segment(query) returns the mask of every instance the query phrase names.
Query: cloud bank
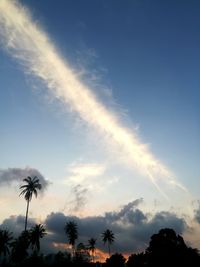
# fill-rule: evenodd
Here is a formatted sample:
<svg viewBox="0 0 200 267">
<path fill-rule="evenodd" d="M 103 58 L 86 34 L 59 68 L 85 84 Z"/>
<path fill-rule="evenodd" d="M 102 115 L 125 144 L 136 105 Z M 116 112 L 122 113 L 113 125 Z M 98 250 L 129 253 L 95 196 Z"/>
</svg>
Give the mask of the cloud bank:
<svg viewBox="0 0 200 267">
<path fill-rule="evenodd" d="M 7 229 L 12 232 L 15 236 L 19 235 L 22 231 L 24 231 L 25 216 L 20 215 L 18 216 L 13 215 L 8 218 L 4 219 L 1 225 L 0 226 L 1 229 Z M 29 218 L 27 223 L 27 227 L 30 228 L 36 224 L 36 220 L 32 218 Z"/>
<path fill-rule="evenodd" d="M 63 228 L 67 221 L 73 220 L 77 223 L 79 232 L 79 240 L 76 242 L 85 242 L 92 237 L 97 239 L 97 247 L 106 253 L 107 249 L 103 244 L 101 235 L 104 230 L 111 229 L 115 235 L 115 242 L 113 245 L 113 252 L 131 253 L 141 251 L 146 248 L 152 235 L 162 228 L 173 228 L 177 233 L 181 234 L 188 228 L 184 218 L 181 218 L 174 213 L 164 211 L 158 212 L 154 215 L 150 215 L 143 212 L 138 206 L 143 200 L 139 199 L 138 200 L 131 202 L 124 206 L 117 212 L 109 212 L 102 216 L 93 216 L 81 218 L 74 216 L 67 216 L 62 213 L 52 213 L 47 216 L 45 223 L 51 234 L 51 238 L 55 239 L 55 242 L 62 243 L 66 243 L 67 241 L 66 237 L 63 233 Z"/>
<path fill-rule="evenodd" d="M 77 244 L 81 242 L 87 243 L 88 240 L 92 237 L 97 239 L 97 248 L 104 252 L 107 252 L 107 248 L 102 241 L 102 232 L 107 229 L 111 229 L 115 236 L 115 241 L 112 247 L 112 252 L 132 253 L 144 250 L 148 245 L 151 236 L 162 228 L 173 228 L 178 234 L 182 234 L 188 228 L 184 218 L 179 217 L 174 213 L 164 211 L 158 212 L 152 215 L 144 213 L 138 206 L 142 201 L 142 199 L 138 199 L 125 205 L 118 211 L 109 212 L 101 216 L 93 216 L 81 218 L 76 216 L 68 216 L 61 212 L 51 212 L 46 218 L 44 222 L 46 228 L 49 234 L 42 240 L 42 245 L 44 253 L 62 248 L 67 248 L 67 237 L 64 232 L 65 223 L 71 220 L 75 221 L 78 226 L 78 236 Z M 0 228 L 5 227 L 14 232 L 18 231 L 23 228 L 24 224 L 24 216 L 12 216 L 9 218 L 4 220 Z M 36 220 L 30 219 L 29 223 L 33 224 Z"/>
<path fill-rule="evenodd" d="M 16 1 L 6 0 L 0 0 L 0 36 L 1 42 L 11 55 L 24 65 L 26 71 L 41 79 L 52 94 L 56 98 L 69 107 L 73 111 L 77 113 L 80 117 L 84 121 L 98 133 L 108 145 L 119 153 L 126 163 L 135 168 L 143 175 L 149 178 L 149 179 L 162 194 L 166 196 L 164 192 L 160 189 L 159 182 L 162 181 L 166 184 L 186 190 L 176 179 L 171 171 L 153 155 L 147 145 L 143 144 L 135 132 L 124 126 L 116 114 L 108 110 L 96 97 L 88 87 L 84 85 L 70 67 L 67 62 L 63 60 L 46 34 L 32 19 L 28 11 Z"/>
</svg>

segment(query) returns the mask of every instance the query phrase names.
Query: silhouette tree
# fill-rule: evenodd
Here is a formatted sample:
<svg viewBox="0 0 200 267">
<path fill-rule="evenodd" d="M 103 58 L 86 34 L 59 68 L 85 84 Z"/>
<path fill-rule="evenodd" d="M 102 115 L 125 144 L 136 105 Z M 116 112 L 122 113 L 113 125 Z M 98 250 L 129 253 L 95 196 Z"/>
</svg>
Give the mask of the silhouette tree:
<svg viewBox="0 0 200 267">
<path fill-rule="evenodd" d="M 106 266 L 111 267 L 123 267 L 125 266 L 125 262 L 126 260 L 122 254 L 121 254 L 115 253 L 117 254 L 113 254 L 110 258 L 106 259 Z"/>
<path fill-rule="evenodd" d="M 19 237 L 14 240 L 14 242 L 12 242 L 12 245 L 11 258 L 14 263 L 18 263 L 19 264 L 24 260 L 25 260 L 28 255 L 27 249 L 28 250 L 30 244 L 29 231 L 23 231 Z"/>
<path fill-rule="evenodd" d="M 4 258 L 4 260 L 9 253 L 9 249 L 11 244 L 12 238 L 13 240 L 12 233 L 7 230 L 1 230 L 0 228 L 0 259 L 2 254 Z"/>
<path fill-rule="evenodd" d="M 72 247 L 72 253 L 74 257 L 75 255 L 75 242 L 78 237 L 78 234 L 77 225 L 74 221 L 71 221 L 67 222 L 64 229 L 68 239 L 69 243 Z"/>
<path fill-rule="evenodd" d="M 128 267 L 137 267 L 150 266 L 147 263 L 147 258 L 148 254 L 146 254 L 143 252 L 136 254 L 131 254 L 128 259 L 126 264 L 127 266 Z"/>
<path fill-rule="evenodd" d="M 76 254 L 75 252 L 76 258 L 75 256 L 74 261 L 75 265 L 79 265 L 78 266 L 85 262 L 89 262 L 90 255 L 89 254 L 87 246 L 85 246 L 82 242 L 78 244 L 76 250 Z"/>
<path fill-rule="evenodd" d="M 44 256 L 42 254 L 40 255 L 35 251 L 24 260 L 23 264 L 17 265 L 19 267 L 19 266 L 22 267 L 27 267 L 25 266 L 32 267 L 37 267 L 35 266 L 42 267 L 46 267 L 45 260 Z"/>
<path fill-rule="evenodd" d="M 94 262 L 94 258 L 95 252 L 96 246 L 95 248 L 96 243 L 96 239 L 92 238 L 88 240 L 88 248 L 90 252 L 91 250 L 92 256 L 93 264 Z"/>
<path fill-rule="evenodd" d="M 39 180 L 36 176 L 32 179 L 29 175 L 28 177 L 22 180 L 27 183 L 19 188 L 22 189 L 20 195 L 24 195 L 24 197 L 27 202 L 26 216 L 25 221 L 25 232 L 27 229 L 27 223 L 29 207 L 29 204 L 32 198 L 33 193 L 37 198 L 37 190 L 41 190 L 42 186 L 39 182 Z"/>
<path fill-rule="evenodd" d="M 46 231 L 43 225 L 41 224 L 36 224 L 35 226 L 31 228 L 29 232 L 29 236 L 30 242 L 32 249 L 36 249 L 34 250 L 38 252 L 40 251 L 40 239 L 44 237 L 46 235 Z"/>
<path fill-rule="evenodd" d="M 84 244 L 84 242 L 83 244 L 82 242 L 78 244 L 76 250 L 78 253 L 83 253 L 88 250 L 87 249 L 87 248 Z"/>
<path fill-rule="evenodd" d="M 165 228 L 166 229 L 162 229 L 156 234 L 152 235 L 149 245 L 149 246 L 146 251 L 149 255 L 149 259 L 150 263 L 156 266 L 162 265 L 165 266 L 171 265 L 175 264 L 176 265 L 180 259 L 178 259 L 180 254 L 185 250 L 186 246 L 182 238 L 181 240 L 180 237 L 177 237 L 175 232 L 173 229 Z"/>
<path fill-rule="evenodd" d="M 111 230 L 108 229 L 102 233 L 102 238 L 104 239 L 102 239 L 105 245 L 107 242 L 109 255 L 110 257 L 110 248 L 111 244 L 114 242 L 114 238 L 115 240 L 114 234 Z"/>
<path fill-rule="evenodd" d="M 72 266 L 71 265 L 71 254 L 67 252 L 62 252 L 60 251 L 56 253 L 53 261 L 53 266 L 58 267 Z"/>
<path fill-rule="evenodd" d="M 156 266 L 154 267 L 160 266 L 164 267 L 171 266 L 200 266 L 200 257 L 197 250 L 193 249 L 187 247 L 183 239 L 180 235 L 176 235 L 175 231 L 173 229 L 165 228 L 166 229 L 162 229 L 157 233 L 159 234 L 154 234 L 151 238 L 149 246 L 146 251 L 146 255 L 148 258 L 148 262 L 150 266 Z"/>
</svg>

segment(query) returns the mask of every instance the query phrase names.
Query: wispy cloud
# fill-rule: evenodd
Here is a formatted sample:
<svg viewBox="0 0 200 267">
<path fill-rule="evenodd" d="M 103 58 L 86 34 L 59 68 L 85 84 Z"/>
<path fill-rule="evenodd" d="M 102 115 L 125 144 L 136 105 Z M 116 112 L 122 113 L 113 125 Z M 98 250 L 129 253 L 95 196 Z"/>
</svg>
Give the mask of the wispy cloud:
<svg viewBox="0 0 200 267">
<path fill-rule="evenodd" d="M 82 215 L 82 212 L 85 205 L 87 201 L 88 197 L 88 189 L 85 187 L 79 184 L 74 185 L 71 190 L 72 198 L 71 200 L 69 195 L 63 209 L 61 211 L 63 212 L 67 210 L 69 214 L 75 214 Z"/>
<path fill-rule="evenodd" d="M 25 66 L 27 72 L 31 73 L 42 80 L 54 96 L 68 106 L 82 118 L 88 125 L 93 127 L 96 131 L 110 147 L 113 148 L 120 153 L 129 165 L 135 168 L 143 175 L 149 178 L 159 191 L 164 194 L 159 185 L 159 180 L 174 187 L 178 187 L 184 190 L 186 190 L 176 179 L 173 174 L 160 160 L 155 157 L 147 146 L 141 142 L 137 134 L 124 126 L 116 114 L 108 110 L 97 98 L 92 92 L 80 79 L 73 71 L 67 62 L 63 60 L 46 34 L 32 19 L 28 11 L 17 2 L 8 0 L 0 0 L 0 31 L 1 41 L 13 57 L 14 57 Z"/>
<path fill-rule="evenodd" d="M 67 170 L 69 174 L 66 179 L 68 183 L 69 180 L 76 183 L 80 183 L 85 182 L 94 178 L 100 176 L 104 173 L 106 168 L 103 164 L 95 163 L 76 163 L 76 162 L 74 163 L 69 165 L 67 169 Z"/>
<path fill-rule="evenodd" d="M 103 186 L 100 178 L 104 173 L 106 169 L 105 165 L 98 163 L 91 163 L 75 162 L 67 166 L 67 174 L 64 180 L 64 184 L 71 188 L 71 193 L 68 197 L 63 209 L 60 211 L 66 211 L 67 209 L 70 214 L 75 214 L 82 215 L 83 208 L 88 200 L 91 193 L 102 191 Z M 107 179 L 107 183 L 104 183 L 104 189 L 108 188 L 107 187 L 108 183 L 112 183 L 112 177 L 111 179 Z"/>
<path fill-rule="evenodd" d="M 119 181 L 119 177 L 114 176 L 110 176 L 112 175 L 106 173 L 107 169 L 107 165 L 102 163 L 79 162 L 75 162 L 67 166 L 67 174 L 64 180 L 64 184 L 68 185 L 69 187 L 69 183 L 73 188 L 79 185 L 88 190 L 88 193 L 92 192 L 93 193 L 101 193 L 106 190 L 111 186 Z"/>
</svg>

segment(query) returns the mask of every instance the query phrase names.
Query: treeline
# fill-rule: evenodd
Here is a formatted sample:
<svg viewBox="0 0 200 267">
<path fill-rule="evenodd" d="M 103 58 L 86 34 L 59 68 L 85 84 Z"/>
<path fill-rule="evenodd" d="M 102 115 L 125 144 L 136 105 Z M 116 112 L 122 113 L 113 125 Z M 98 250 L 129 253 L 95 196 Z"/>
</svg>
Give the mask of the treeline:
<svg viewBox="0 0 200 267">
<path fill-rule="evenodd" d="M 69 249 L 71 246 L 71 253 L 67 252 L 62 252 L 60 251 L 56 254 L 49 254 L 45 256 L 40 253 L 40 240 L 47 234 L 46 230 L 42 224 L 37 224 L 29 230 L 25 230 L 16 238 L 13 237 L 13 233 L 7 230 L 0 229 L 0 264 L 7 266 L 18 266 L 30 264 L 36 261 L 40 261 L 38 263 L 49 266 L 60 265 L 68 263 L 73 266 L 77 264 L 90 263 L 90 262 L 94 263 L 96 258 L 95 254 L 96 248 L 96 238 L 90 238 L 86 244 L 82 243 L 75 244 L 78 238 L 78 228 L 77 224 L 73 221 L 68 221 L 63 228 L 63 234 L 65 231 L 66 237 L 66 241 L 68 238 Z M 107 229 L 102 234 L 102 240 L 105 246 L 107 244 L 109 256 L 110 256 L 110 247 L 114 240 L 115 239 L 114 234 L 111 230 Z"/>
<path fill-rule="evenodd" d="M 29 230 L 23 231 L 18 238 L 13 239 L 10 232 L 7 230 L 0 230 L 0 266 L 8 267 L 12 267 L 26 266 L 30 267 L 34 266 L 49 267 L 97 267 L 169 267 L 173 266 L 182 267 L 200 267 L 200 255 L 198 250 L 187 246 L 181 236 L 176 234 L 174 230 L 168 228 L 162 229 L 156 234 L 152 235 L 149 245 L 144 252 L 136 254 L 131 254 L 126 260 L 122 253 L 116 253 L 107 258 L 105 263 L 100 263 L 95 260 L 95 246 L 88 246 L 81 243 L 73 247 L 72 253 L 60 251 L 56 253 L 52 253 L 45 255 L 40 252 L 40 243 L 38 237 L 38 231 L 43 237 L 46 233 L 42 225 L 37 225 Z"/>
</svg>

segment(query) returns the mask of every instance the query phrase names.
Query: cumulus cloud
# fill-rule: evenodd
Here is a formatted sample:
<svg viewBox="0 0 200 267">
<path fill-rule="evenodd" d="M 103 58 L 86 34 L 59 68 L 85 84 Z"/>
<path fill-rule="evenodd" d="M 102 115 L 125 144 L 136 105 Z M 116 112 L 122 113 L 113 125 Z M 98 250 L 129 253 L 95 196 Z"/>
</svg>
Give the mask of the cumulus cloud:
<svg viewBox="0 0 200 267">
<path fill-rule="evenodd" d="M 15 236 L 20 234 L 23 230 L 24 231 L 25 220 L 25 216 L 19 215 L 20 216 L 12 215 L 8 218 L 4 219 L 1 225 L 0 226 L 1 229 L 9 229 L 9 231 L 13 232 L 13 233 Z M 27 224 L 28 229 L 36 224 L 36 220 L 32 218 L 29 218 Z"/>
<path fill-rule="evenodd" d="M 139 199 L 129 203 L 123 207 L 118 211 L 107 213 L 101 216 L 94 216 L 81 218 L 76 216 L 67 216 L 62 213 L 52 213 L 48 215 L 45 222 L 46 226 L 51 233 L 51 238 L 56 240 L 53 242 L 66 243 L 67 239 L 64 233 L 64 226 L 67 221 L 73 220 L 78 224 L 79 238 L 78 242 L 87 242 L 88 239 L 92 237 L 97 238 L 97 245 L 100 250 L 107 251 L 103 244 L 101 234 L 106 229 L 110 229 L 114 232 L 116 239 L 115 243 L 113 245 L 113 251 L 119 251 L 124 253 L 128 253 L 140 251 L 146 248 L 151 236 L 162 228 L 173 228 L 178 234 L 182 234 L 187 229 L 187 225 L 184 219 L 179 217 L 174 213 L 162 211 L 150 216 L 136 206 L 143 200 Z"/>
<path fill-rule="evenodd" d="M 82 217 L 67 215 L 61 212 L 51 212 L 46 218 L 43 223 L 49 234 L 42 240 L 42 249 L 44 253 L 56 251 L 62 248 L 68 249 L 68 241 L 64 231 L 65 224 L 69 221 L 75 221 L 78 226 L 78 238 L 77 243 L 84 242 L 86 245 L 88 240 L 92 237 L 97 239 L 97 247 L 99 251 L 108 252 L 102 241 L 102 232 L 108 229 L 112 230 L 115 236 L 115 241 L 112 247 L 112 252 L 130 253 L 142 251 L 148 246 L 151 236 L 162 228 L 172 228 L 179 234 L 183 234 L 187 229 L 187 225 L 184 219 L 171 212 L 165 211 L 161 211 L 150 215 L 142 211 L 138 206 L 142 201 L 142 199 L 138 199 L 125 205 L 118 211 L 114 211 L 103 215 L 95 216 Z M 0 228 L 8 229 L 17 234 L 23 231 L 25 217 L 20 215 L 21 216 L 11 216 L 3 221 Z M 35 224 L 37 220 L 29 218 L 29 227 Z"/>
<path fill-rule="evenodd" d="M 105 213 L 105 216 L 107 220 L 113 221 L 117 221 L 122 220 L 126 222 L 134 222 L 134 217 L 137 221 L 140 217 L 141 220 L 145 219 L 144 215 L 142 214 L 140 214 L 142 216 L 139 216 L 140 210 L 139 209 L 135 209 L 139 204 L 143 202 L 143 199 L 142 198 L 138 199 L 137 199 L 123 206 L 121 210 L 118 212 L 109 212 Z"/>
<path fill-rule="evenodd" d="M 22 182 L 22 180 L 28 176 L 33 177 L 37 176 L 39 178 L 40 182 L 42 185 L 42 190 L 46 189 L 49 183 L 48 180 L 36 169 L 27 167 L 23 169 L 21 168 L 14 168 L 0 169 L 0 185 L 5 185 L 3 186 L 9 185 L 15 182 Z"/>
<path fill-rule="evenodd" d="M 141 224 L 136 227 L 135 228 L 130 236 L 134 238 L 135 240 L 139 244 L 140 244 L 141 249 L 143 244 L 147 244 L 152 234 L 157 232 L 159 229 L 164 228 L 173 228 L 178 234 L 182 234 L 187 227 L 187 225 L 184 219 L 179 217 L 174 213 L 166 211 L 162 211 L 153 215 L 151 219 Z"/>
</svg>

